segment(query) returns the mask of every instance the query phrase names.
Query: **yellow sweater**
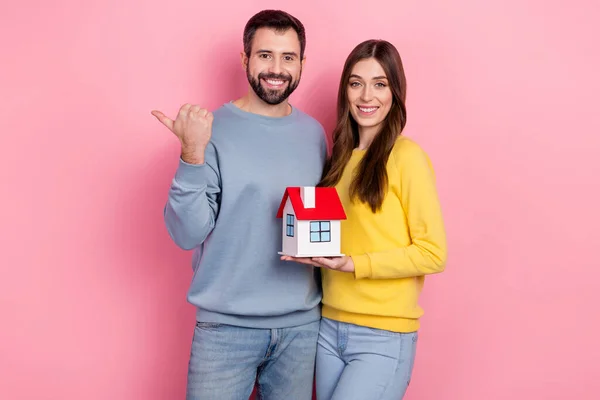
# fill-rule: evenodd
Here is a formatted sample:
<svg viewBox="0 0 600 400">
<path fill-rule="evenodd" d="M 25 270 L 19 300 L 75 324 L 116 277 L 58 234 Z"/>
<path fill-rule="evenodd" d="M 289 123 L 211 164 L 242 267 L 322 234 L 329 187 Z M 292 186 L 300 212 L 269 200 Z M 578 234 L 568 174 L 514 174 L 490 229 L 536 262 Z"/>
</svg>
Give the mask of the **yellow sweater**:
<svg viewBox="0 0 600 400">
<path fill-rule="evenodd" d="M 419 329 L 419 319 L 424 313 L 418 302 L 426 275 L 444 271 L 447 251 L 445 230 L 435 183 L 435 177 L 429 157 L 413 140 L 401 136 L 397 140 L 387 163 L 388 188 L 381 210 L 374 214 L 366 204 L 358 200 L 351 202 L 349 195 L 349 188 L 356 167 L 366 151 L 355 149 L 339 183 L 336 187 L 348 218 L 341 223 L 341 252 L 352 257 L 355 267 L 355 273 L 340 272 L 322 268 L 323 286 L 323 316 L 338 321 L 398 332 L 411 332 Z"/>
</svg>

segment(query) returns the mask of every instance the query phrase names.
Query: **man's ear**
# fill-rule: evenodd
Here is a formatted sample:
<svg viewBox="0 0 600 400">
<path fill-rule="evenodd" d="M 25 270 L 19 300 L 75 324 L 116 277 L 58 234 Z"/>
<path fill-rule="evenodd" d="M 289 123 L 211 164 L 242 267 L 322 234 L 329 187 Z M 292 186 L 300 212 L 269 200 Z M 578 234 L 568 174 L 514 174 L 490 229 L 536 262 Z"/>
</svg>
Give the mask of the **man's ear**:
<svg viewBox="0 0 600 400">
<path fill-rule="evenodd" d="M 244 70 L 244 72 L 247 68 L 248 62 L 248 58 L 243 50 L 240 54 L 241 60 L 241 64 Z"/>
<path fill-rule="evenodd" d="M 304 68 L 306 60 L 306 56 L 305 55 L 301 62 L 302 68 Z"/>
</svg>

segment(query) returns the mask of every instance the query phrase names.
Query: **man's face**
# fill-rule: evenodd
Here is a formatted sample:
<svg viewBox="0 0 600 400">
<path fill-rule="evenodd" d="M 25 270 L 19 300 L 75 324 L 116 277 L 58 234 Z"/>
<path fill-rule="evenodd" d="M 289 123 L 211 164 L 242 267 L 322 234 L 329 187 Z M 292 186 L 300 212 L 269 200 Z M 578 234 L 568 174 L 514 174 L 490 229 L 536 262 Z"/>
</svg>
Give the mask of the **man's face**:
<svg viewBox="0 0 600 400">
<path fill-rule="evenodd" d="M 279 104 L 287 99 L 299 84 L 304 60 L 300 60 L 300 44 L 297 34 L 293 29 L 289 29 L 284 33 L 279 33 L 272 29 L 266 28 L 260 28 L 254 34 L 250 56 L 244 59 L 248 81 L 257 96 L 267 103 L 273 105 Z"/>
</svg>

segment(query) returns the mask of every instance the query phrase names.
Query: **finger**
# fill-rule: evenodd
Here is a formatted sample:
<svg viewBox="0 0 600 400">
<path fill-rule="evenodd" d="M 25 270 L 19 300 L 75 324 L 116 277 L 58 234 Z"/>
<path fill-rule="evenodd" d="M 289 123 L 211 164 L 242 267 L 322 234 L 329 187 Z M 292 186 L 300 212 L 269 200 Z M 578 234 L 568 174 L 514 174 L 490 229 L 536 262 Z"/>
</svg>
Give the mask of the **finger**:
<svg viewBox="0 0 600 400">
<path fill-rule="evenodd" d="M 180 108 L 178 116 L 184 117 L 188 115 L 192 105 L 188 103 L 186 103 Z"/>
<path fill-rule="evenodd" d="M 196 105 L 194 105 L 190 107 L 189 111 L 190 115 L 192 113 L 200 114 L 200 110 L 201 110 L 200 106 Z"/>
<path fill-rule="evenodd" d="M 291 258 L 291 260 L 300 263 L 305 264 L 312 265 L 312 261 L 310 259 L 302 258 Z"/>
<path fill-rule="evenodd" d="M 287 261 L 291 261 L 303 264 L 314 266 L 319 266 L 309 258 L 296 257 L 288 256 L 283 256 L 286 262 Z"/>
<path fill-rule="evenodd" d="M 280 257 L 282 260 L 291 261 L 296 261 L 301 260 L 301 258 L 295 257 L 284 255 Z"/>
<path fill-rule="evenodd" d="M 164 125 L 170 130 L 173 131 L 174 123 L 171 119 L 165 116 L 162 112 L 155 110 L 150 113 L 153 115 Z"/>
<path fill-rule="evenodd" d="M 323 268 L 334 269 L 331 266 L 331 265 L 316 261 L 312 261 L 319 267 Z"/>
<path fill-rule="evenodd" d="M 334 270 L 336 269 L 331 267 L 331 266 L 321 263 L 319 263 L 315 261 L 313 261 L 312 265 L 316 267 L 326 269 Z"/>
<path fill-rule="evenodd" d="M 198 111 L 198 115 L 203 118 L 205 118 L 209 112 L 208 110 L 203 108 L 199 108 Z"/>
<path fill-rule="evenodd" d="M 336 263 L 342 260 L 342 258 L 340 257 L 313 257 L 314 260 L 319 260 L 319 262 L 323 262 Z"/>
<path fill-rule="evenodd" d="M 317 262 L 317 263 L 322 265 L 328 268 L 335 269 L 336 269 L 337 266 L 335 261 L 326 258 L 320 257 L 316 257 L 318 258 L 313 258 L 313 261 Z"/>
</svg>

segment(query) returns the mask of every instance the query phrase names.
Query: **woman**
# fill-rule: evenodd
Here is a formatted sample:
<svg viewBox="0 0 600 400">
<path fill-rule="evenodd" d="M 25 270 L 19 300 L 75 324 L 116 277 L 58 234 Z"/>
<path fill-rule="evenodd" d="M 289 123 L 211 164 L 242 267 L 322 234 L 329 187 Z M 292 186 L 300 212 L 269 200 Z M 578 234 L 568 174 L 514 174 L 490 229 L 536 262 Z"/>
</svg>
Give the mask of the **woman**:
<svg viewBox="0 0 600 400">
<path fill-rule="evenodd" d="M 326 164 L 320 186 L 336 186 L 348 219 L 342 222 L 341 249 L 345 257 L 329 258 L 281 258 L 322 267 L 323 306 L 316 365 L 317 398 L 321 400 L 380 399 L 398 400 L 403 397 L 412 375 L 420 318 L 424 312 L 417 302 L 426 276 L 443 271 L 446 260 L 446 236 L 431 163 L 425 152 L 413 141 L 401 135 L 406 123 L 406 82 L 401 59 L 395 47 L 386 41 L 370 40 L 358 45 L 347 58 L 342 74 L 338 96 L 338 122 L 333 134 L 334 143 L 331 157 Z"/>
</svg>

